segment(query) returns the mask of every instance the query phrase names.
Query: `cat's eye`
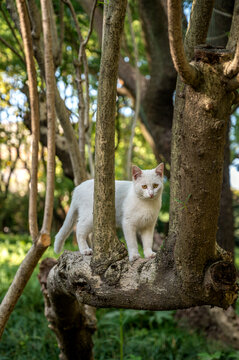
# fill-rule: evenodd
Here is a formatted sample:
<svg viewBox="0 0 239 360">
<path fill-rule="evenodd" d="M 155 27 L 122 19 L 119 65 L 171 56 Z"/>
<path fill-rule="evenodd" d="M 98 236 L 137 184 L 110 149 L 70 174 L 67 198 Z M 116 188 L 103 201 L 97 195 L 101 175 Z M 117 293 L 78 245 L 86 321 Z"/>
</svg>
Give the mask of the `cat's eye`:
<svg viewBox="0 0 239 360">
<path fill-rule="evenodd" d="M 142 185 L 142 187 L 143 189 L 147 189 L 147 185 Z"/>
<path fill-rule="evenodd" d="M 159 185 L 155 183 L 154 185 L 153 183 L 153 188 L 157 188 L 158 186 Z"/>
</svg>

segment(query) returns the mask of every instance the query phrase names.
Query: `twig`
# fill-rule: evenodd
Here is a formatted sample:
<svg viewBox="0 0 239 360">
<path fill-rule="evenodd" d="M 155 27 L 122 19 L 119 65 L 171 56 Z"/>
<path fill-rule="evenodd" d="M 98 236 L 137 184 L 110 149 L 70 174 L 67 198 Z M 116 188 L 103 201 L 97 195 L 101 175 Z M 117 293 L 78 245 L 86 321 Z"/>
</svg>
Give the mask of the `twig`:
<svg viewBox="0 0 239 360">
<path fill-rule="evenodd" d="M 25 65 L 25 61 L 23 57 L 16 51 L 12 45 L 11 45 L 4 39 L 0 36 L 0 41 L 7 47 L 21 60 L 24 65 Z"/>
<path fill-rule="evenodd" d="M 12 33 L 19 47 L 19 48 L 24 55 L 24 51 L 22 46 L 16 34 L 15 30 L 11 24 L 3 8 L 1 2 L 0 5 L 0 9 L 6 22 Z"/>
</svg>

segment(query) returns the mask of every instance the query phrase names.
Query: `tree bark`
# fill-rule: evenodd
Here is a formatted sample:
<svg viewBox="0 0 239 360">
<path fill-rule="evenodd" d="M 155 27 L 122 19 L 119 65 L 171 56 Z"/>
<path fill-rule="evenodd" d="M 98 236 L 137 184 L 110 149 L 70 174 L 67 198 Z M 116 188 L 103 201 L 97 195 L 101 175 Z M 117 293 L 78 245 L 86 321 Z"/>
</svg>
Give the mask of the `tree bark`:
<svg viewBox="0 0 239 360">
<path fill-rule="evenodd" d="M 98 105 L 96 127 L 95 166 L 94 197 L 94 224 L 93 263 L 97 272 L 105 271 L 111 262 L 121 258 L 125 256 L 125 249 L 116 237 L 115 226 L 115 184 L 114 161 L 115 139 L 115 121 L 116 99 L 116 87 L 118 75 L 118 69 L 120 48 L 120 44 L 127 4 L 127 0 L 115 0 L 104 6 L 104 19 L 102 53 L 100 69 L 99 87 L 98 94 Z"/>
</svg>

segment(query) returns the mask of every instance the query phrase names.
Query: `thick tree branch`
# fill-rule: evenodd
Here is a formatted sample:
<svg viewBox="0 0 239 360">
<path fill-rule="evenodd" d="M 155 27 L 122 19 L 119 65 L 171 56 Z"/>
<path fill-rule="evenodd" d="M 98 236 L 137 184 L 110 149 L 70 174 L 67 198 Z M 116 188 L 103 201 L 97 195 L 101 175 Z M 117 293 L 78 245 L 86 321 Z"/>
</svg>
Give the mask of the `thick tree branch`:
<svg viewBox="0 0 239 360">
<path fill-rule="evenodd" d="M 195 67 L 189 64 L 185 53 L 183 45 L 182 30 L 181 21 L 182 23 L 181 16 L 182 11 L 181 8 L 181 0 L 168 0 L 168 19 L 169 39 L 170 49 L 174 65 L 183 82 L 184 82 L 193 86 L 197 85 L 199 80 L 199 76 L 198 72 Z"/>
<path fill-rule="evenodd" d="M 232 19 L 230 32 L 227 45 L 227 49 L 231 51 L 231 52 L 235 51 L 239 37 L 239 0 L 235 0 L 234 6 L 233 15 Z"/>
<path fill-rule="evenodd" d="M 114 259 L 120 258 L 125 255 L 125 249 L 116 237 L 115 228 L 115 185 L 114 162 L 115 136 L 115 118 L 116 96 L 116 89 L 118 74 L 118 70 L 120 47 L 120 41 L 123 28 L 127 2 L 126 0 L 115 0 L 105 5 L 104 30 L 98 94 L 98 103 L 96 127 L 95 170 L 94 195 L 94 241 L 93 262 L 97 270 L 101 272 Z"/>
<path fill-rule="evenodd" d="M 90 265 L 90 259 L 82 256 L 77 252 L 69 252 L 65 251 L 58 261 L 58 265 L 53 268 L 48 277 L 48 287 L 53 297 L 55 292 L 63 295 L 69 292 L 69 288 L 79 302 L 98 307 L 111 307 L 156 310 L 167 310 L 191 307 L 197 305 L 209 304 L 226 308 L 235 301 L 238 287 L 235 282 L 236 278 L 236 272 L 232 263 L 223 260 L 219 260 L 205 268 L 205 280 L 192 287 L 192 283 L 186 290 L 182 285 L 182 280 L 175 270 L 173 262 L 171 261 L 173 249 L 169 251 L 164 250 L 157 254 L 156 258 L 152 260 L 140 259 L 136 260 L 133 264 L 129 264 L 126 259 L 118 261 L 109 266 L 103 276 L 99 276 L 94 273 Z"/>
<path fill-rule="evenodd" d="M 187 31 L 185 37 L 184 45 L 185 51 L 188 61 L 190 61 L 193 59 L 195 46 L 205 43 L 213 8 L 214 0 L 194 0 L 193 3 L 190 16 L 190 20 Z"/>
</svg>

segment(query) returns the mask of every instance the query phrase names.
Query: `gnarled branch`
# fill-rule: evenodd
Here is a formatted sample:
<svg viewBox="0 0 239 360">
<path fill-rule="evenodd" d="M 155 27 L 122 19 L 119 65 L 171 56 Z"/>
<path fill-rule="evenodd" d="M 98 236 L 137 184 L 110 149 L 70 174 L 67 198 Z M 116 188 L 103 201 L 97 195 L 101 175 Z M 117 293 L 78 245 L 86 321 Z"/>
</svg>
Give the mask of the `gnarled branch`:
<svg viewBox="0 0 239 360">
<path fill-rule="evenodd" d="M 233 263 L 220 259 L 207 267 L 205 272 L 205 276 L 200 283 L 195 282 L 188 284 L 188 288 L 184 287 L 180 276 L 175 270 L 174 264 L 171 260 L 173 249 L 169 250 L 161 250 L 154 259 L 139 259 L 130 264 L 126 259 L 118 261 L 109 266 L 103 276 L 96 275 L 90 265 L 90 258 L 81 256 L 78 252 L 73 252 L 65 251 L 59 259 L 57 264 L 50 273 L 47 281 L 53 297 L 56 291 L 64 295 L 71 289 L 79 303 L 84 303 L 92 306 L 101 307 L 111 307 L 156 310 L 167 310 L 191 307 L 197 305 L 209 304 L 226 308 L 236 300 L 238 287 L 235 283 L 236 277 L 236 272 Z"/>
</svg>

